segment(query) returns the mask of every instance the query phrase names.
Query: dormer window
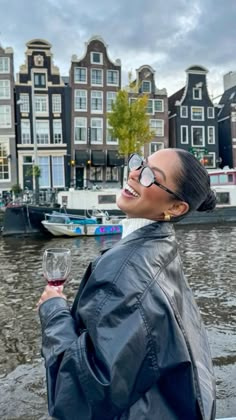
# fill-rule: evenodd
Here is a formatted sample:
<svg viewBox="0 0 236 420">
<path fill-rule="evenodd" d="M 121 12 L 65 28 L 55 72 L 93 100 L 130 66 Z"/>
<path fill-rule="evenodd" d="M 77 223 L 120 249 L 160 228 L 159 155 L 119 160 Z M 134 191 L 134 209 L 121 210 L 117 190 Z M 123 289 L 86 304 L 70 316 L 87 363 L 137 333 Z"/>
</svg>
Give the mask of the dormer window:
<svg viewBox="0 0 236 420">
<path fill-rule="evenodd" d="M 102 53 L 98 52 L 91 52 L 91 64 L 101 64 L 102 66 L 103 62 L 103 57 Z"/>
<path fill-rule="evenodd" d="M 197 100 L 201 100 L 202 98 L 202 89 L 200 88 L 195 88 L 197 87 L 193 88 L 193 99 Z"/>
<path fill-rule="evenodd" d="M 44 73 L 34 73 L 34 87 L 37 88 L 46 88 L 46 74 Z"/>
<path fill-rule="evenodd" d="M 142 81 L 142 92 L 150 93 L 151 91 L 151 82 L 149 81 Z"/>
</svg>

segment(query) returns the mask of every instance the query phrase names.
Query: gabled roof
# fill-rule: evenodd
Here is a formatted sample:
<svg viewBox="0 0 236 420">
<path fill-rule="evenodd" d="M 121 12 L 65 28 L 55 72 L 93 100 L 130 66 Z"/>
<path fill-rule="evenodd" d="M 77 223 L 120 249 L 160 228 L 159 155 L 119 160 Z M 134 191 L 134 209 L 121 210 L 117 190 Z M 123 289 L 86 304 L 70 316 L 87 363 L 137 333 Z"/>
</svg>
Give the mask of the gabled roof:
<svg viewBox="0 0 236 420">
<path fill-rule="evenodd" d="M 168 98 L 168 106 L 170 113 L 171 114 L 175 113 L 175 105 L 176 101 L 180 101 L 184 93 L 185 89 L 185 86 L 178 91 L 176 92 Z"/>
<path fill-rule="evenodd" d="M 223 105 L 223 107 L 219 109 L 218 118 L 220 120 L 228 116 L 231 114 L 231 104 L 234 103 L 235 105 L 236 101 L 236 86 L 234 86 L 224 92 L 220 100 L 219 105 Z"/>
</svg>

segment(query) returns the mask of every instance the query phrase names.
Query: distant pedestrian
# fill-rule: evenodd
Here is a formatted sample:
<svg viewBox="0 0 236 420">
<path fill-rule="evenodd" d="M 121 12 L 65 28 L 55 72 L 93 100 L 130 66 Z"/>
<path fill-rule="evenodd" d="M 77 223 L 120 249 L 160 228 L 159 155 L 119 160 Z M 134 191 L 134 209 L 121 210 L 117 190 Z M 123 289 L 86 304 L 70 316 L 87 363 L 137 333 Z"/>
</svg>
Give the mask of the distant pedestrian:
<svg viewBox="0 0 236 420">
<path fill-rule="evenodd" d="M 88 266 L 71 310 L 64 295 L 47 286 L 41 297 L 39 311 L 42 328 L 42 351 L 46 366 L 49 413 L 59 420 L 211 420 L 215 419 L 215 384 L 207 336 L 191 290 L 184 275 L 172 224 L 193 210 L 213 210 L 215 206 L 215 196 L 211 190 L 207 171 L 192 154 L 179 149 L 164 149 L 153 154 L 145 162 L 136 153 L 130 157 L 128 179 L 117 204 L 127 215 L 124 225 L 123 238 L 112 248 Z"/>
</svg>

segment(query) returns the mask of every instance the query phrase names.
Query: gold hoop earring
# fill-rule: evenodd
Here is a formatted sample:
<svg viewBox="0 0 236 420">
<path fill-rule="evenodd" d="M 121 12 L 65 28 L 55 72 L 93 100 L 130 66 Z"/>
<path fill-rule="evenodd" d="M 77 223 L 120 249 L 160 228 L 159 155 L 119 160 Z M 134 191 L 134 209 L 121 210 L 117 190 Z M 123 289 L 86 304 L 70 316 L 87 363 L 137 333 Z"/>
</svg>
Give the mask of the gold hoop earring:
<svg viewBox="0 0 236 420">
<path fill-rule="evenodd" d="M 166 221 L 170 221 L 171 219 L 171 215 L 169 214 L 165 214 L 164 217 L 165 222 Z"/>
</svg>

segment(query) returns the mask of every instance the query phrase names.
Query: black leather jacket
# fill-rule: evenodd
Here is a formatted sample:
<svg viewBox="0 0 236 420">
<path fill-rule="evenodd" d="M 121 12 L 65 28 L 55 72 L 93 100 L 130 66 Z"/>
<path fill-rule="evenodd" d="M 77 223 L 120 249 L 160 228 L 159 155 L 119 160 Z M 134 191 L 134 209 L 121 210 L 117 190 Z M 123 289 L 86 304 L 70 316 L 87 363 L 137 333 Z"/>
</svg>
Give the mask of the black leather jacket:
<svg viewBox="0 0 236 420">
<path fill-rule="evenodd" d="M 215 419 L 215 385 L 210 352 L 206 333 L 191 291 L 184 276 L 172 226 L 167 223 L 153 223 L 137 230 L 126 237 L 96 260 L 95 264 L 89 266 L 85 275 L 71 312 L 66 301 L 61 298 L 52 298 L 41 305 L 40 314 L 42 329 L 42 352 L 46 363 L 49 413 L 59 420 L 176 420 Z"/>
</svg>

